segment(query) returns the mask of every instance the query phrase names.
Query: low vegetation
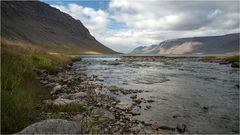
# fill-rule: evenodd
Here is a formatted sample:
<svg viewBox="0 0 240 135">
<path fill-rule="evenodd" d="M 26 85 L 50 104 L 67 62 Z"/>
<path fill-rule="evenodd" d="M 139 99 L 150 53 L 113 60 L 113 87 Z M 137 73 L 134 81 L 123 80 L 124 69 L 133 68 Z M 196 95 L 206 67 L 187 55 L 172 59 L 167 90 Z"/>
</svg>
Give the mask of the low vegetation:
<svg viewBox="0 0 240 135">
<path fill-rule="evenodd" d="M 221 64 L 231 64 L 231 67 L 235 68 L 239 68 L 240 61 L 239 60 L 239 55 L 234 55 L 236 56 L 212 56 L 204 57 L 203 60 L 204 61 L 217 62 Z"/>
<path fill-rule="evenodd" d="M 43 50 L 34 46 L 22 44 L 20 45 L 15 45 L 2 42 L 1 45 L 1 133 L 15 133 L 19 131 L 30 124 L 34 122 L 36 117 L 39 113 L 38 105 L 41 97 L 47 97 L 49 92 L 45 90 L 39 85 L 36 79 L 36 75 L 33 69 L 36 68 L 46 69 L 50 74 L 54 74 L 61 70 L 67 63 L 71 62 L 70 58 L 58 54 L 56 55 L 52 55 L 47 53 Z"/>
<path fill-rule="evenodd" d="M 68 104 L 66 105 L 58 105 L 60 106 L 54 105 L 48 105 L 44 107 L 44 111 L 47 112 L 53 113 L 64 112 L 73 113 L 77 113 L 82 112 L 87 110 L 88 109 L 84 106 L 80 104 Z"/>
<path fill-rule="evenodd" d="M 77 56 L 72 56 L 70 57 L 73 62 L 80 61 L 82 60 L 81 57 Z"/>
<path fill-rule="evenodd" d="M 239 62 L 239 56 L 237 55 L 233 56 L 208 56 L 203 58 L 204 60 L 209 61 L 223 61 L 231 63 L 238 62 Z"/>
</svg>

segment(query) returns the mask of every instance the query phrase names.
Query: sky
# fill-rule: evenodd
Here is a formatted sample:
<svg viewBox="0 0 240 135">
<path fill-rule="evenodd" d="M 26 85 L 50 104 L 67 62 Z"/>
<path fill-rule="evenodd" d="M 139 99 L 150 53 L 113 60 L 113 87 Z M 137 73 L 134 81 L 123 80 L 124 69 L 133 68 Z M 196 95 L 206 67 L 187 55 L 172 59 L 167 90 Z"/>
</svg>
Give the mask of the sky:
<svg viewBox="0 0 240 135">
<path fill-rule="evenodd" d="M 135 48 L 139 46 L 147 46 L 160 43 L 165 40 L 177 38 L 203 36 L 208 36 L 221 35 L 239 32 L 240 24 L 239 5 L 239 1 L 225 0 L 227 1 L 220 0 L 216 1 L 204 0 L 196 0 L 192 1 L 184 0 L 80 0 L 76 1 L 72 0 L 65 1 L 41 0 L 46 3 L 47 3 L 51 6 L 56 8 L 63 12 L 67 13 L 76 19 L 80 20 L 89 30 L 92 35 L 99 41 L 108 47 L 116 51 L 124 53 L 130 52 Z"/>
</svg>

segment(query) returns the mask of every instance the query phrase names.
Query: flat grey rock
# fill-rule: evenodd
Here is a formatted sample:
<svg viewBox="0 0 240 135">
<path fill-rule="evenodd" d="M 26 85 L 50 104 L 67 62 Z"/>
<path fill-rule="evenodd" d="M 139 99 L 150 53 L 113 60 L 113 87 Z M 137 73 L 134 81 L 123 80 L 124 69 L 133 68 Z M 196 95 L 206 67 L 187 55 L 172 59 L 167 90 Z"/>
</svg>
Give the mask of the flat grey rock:
<svg viewBox="0 0 240 135">
<path fill-rule="evenodd" d="M 16 134 L 76 134 L 81 133 L 81 127 L 77 122 L 65 120 L 59 119 L 47 119 L 49 120 L 44 120 L 33 124 L 27 127 L 18 133 Z"/>
</svg>

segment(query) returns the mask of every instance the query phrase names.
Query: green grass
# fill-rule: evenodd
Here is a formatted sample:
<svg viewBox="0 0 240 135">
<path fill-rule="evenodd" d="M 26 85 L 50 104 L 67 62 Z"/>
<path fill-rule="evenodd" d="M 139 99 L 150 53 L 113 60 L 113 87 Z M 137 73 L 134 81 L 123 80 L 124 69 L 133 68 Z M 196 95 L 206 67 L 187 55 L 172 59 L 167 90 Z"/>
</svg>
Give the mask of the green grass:
<svg viewBox="0 0 240 135">
<path fill-rule="evenodd" d="M 4 133 L 14 133 L 24 128 L 33 122 L 34 122 L 39 113 L 39 110 L 36 110 L 36 106 L 38 102 L 35 100 L 38 100 L 38 95 L 40 95 L 47 94 L 42 91 L 36 89 L 38 88 L 35 88 L 30 84 L 20 83 L 17 88 L 16 88 L 12 91 L 2 90 L 1 97 L 1 132 Z"/>
<path fill-rule="evenodd" d="M 39 86 L 37 81 L 35 72 L 33 72 L 33 68 L 38 68 L 45 69 L 49 71 L 49 73 L 54 74 L 61 70 L 67 63 L 71 62 L 70 58 L 60 55 L 51 55 L 47 53 L 43 50 L 39 48 L 28 45 L 10 45 L 6 43 L 1 43 L 1 133 L 15 133 L 21 130 L 30 124 L 34 123 L 39 112 L 37 106 L 40 100 L 40 96 L 43 97 L 47 97 L 49 92 L 48 92 L 43 88 Z"/>
<path fill-rule="evenodd" d="M 82 60 L 81 57 L 77 56 L 72 56 L 70 57 L 73 62 L 81 61 Z"/>
<path fill-rule="evenodd" d="M 44 107 L 44 111 L 54 113 L 63 112 L 74 113 L 78 113 L 82 112 L 87 111 L 87 108 L 80 104 L 68 104 L 66 105 L 62 105 L 58 106 L 54 105 L 49 105 Z"/>
<path fill-rule="evenodd" d="M 239 62 L 239 56 L 231 56 L 223 58 L 224 60 L 230 62 L 231 63 L 235 62 Z"/>
<path fill-rule="evenodd" d="M 234 55 L 236 56 L 208 56 L 203 58 L 203 60 L 210 61 L 218 60 L 223 61 L 229 62 L 230 63 L 239 62 L 239 55 Z"/>
</svg>

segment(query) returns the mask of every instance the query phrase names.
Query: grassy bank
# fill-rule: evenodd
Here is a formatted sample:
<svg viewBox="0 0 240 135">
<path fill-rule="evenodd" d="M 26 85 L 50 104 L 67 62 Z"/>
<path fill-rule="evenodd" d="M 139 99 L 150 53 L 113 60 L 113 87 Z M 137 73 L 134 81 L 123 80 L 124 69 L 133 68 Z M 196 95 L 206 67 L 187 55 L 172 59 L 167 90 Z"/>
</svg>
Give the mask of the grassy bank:
<svg viewBox="0 0 240 135">
<path fill-rule="evenodd" d="M 19 131 L 25 127 L 32 123 L 36 120 L 36 115 L 39 115 L 38 105 L 40 97 L 44 97 L 48 96 L 49 91 L 47 91 L 39 85 L 36 79 L 36 75 L 33 69 L 35 68 L 39 68 L 48 70 L 50 74 L 54 74 L 61 70 L 67 63 L 71 62 L 70 58 L 60 55 L 52 55 L 47 53 L 42 49 L 29 45 L 15 45 L 1 42 L 1 47 L 1 133 L 14 133 Z"/>
<path fill-rule="evenodd" d="M 237 55 L 235 56 L 208 56 L 203 58 L 203 60 L 210 61 L 222 61 L 231 63 L 235 62 L 239 62 L 239 56 Z"/>
<path fill-rule="evenodd" d="M 222 64 L 231 64 L 231 67 L 235 68 L 239 68 L 239 63 L 240 65 L 239 57 L 240 59 L 239 55 L 234 55 L 236 56 L 213 56 L 203 57 L 203 59 L 201 60 L 211 62 L 216 62 Z"/>
</svg>

